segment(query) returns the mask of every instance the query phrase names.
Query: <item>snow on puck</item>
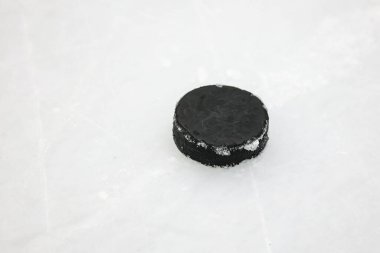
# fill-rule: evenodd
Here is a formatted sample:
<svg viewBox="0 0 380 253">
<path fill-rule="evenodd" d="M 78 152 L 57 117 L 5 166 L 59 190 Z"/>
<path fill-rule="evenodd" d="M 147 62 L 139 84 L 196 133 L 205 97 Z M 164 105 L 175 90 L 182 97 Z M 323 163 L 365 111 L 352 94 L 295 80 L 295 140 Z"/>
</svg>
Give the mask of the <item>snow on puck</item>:
<svg viewBox="0 0 380 253">
<path fill-rule="evenodd" d="M 175 144 L 182 153 L 194 160 L 206 165 L 215 166 L 232 166 L 240 163 L 241 161 L 255 157 L 263 150 L 268 140 L 269 117 L 265 106 L 260 99 L 249 92 L 232 86 L 216 85 L 210 85 L 194 89 L 183 96 L 178 103 L 175 109 L 173 124 L 173 135 Z"/>
</svg>

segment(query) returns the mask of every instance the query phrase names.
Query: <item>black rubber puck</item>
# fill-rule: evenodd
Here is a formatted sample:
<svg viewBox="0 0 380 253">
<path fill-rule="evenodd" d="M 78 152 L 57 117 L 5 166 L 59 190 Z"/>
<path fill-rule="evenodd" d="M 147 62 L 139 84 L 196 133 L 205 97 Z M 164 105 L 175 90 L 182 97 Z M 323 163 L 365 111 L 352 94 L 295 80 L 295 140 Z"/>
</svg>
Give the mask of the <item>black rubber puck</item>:
<svg viewBox="0 0 380 253">
<path fill-rule="evenodd" d="M 215 166 L 230 166 L 235 165 L 246 159 L 256 157 L 264 148 L 268 140 L 268 135 L 269 119 L 267 111 L 261 100 L 249 92 L 235 87 L 218 85 L 205 86 L 192 90 L 182 97 L 176 106 L 173 123 L 173 135 L 175 143 L 180 151 L 187 156 L 206 165 Z"/>
</svg>

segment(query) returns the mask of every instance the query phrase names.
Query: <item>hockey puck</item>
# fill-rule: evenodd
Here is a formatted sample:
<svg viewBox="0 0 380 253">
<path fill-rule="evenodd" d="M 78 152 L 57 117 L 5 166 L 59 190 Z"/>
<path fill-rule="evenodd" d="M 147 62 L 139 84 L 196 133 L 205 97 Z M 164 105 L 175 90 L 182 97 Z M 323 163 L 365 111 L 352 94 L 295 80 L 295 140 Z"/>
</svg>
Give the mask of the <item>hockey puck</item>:
<svg viewBox="0 0 380 253">
<path fill-rule="evenodd" d="M 194 89 L 183 96 L 178 103 L 175 109 L 173 124 L 173 136 L 175 144 L 181 152 L 192 159 L 209 166 L 232 166 L 238 164 L 244 160 L 256 157 L 264 148 L 268 140 L 269 117 L 265 106 L 260 99 L 249 92 L 232 86 L 210 85 Z"/>
</svg>

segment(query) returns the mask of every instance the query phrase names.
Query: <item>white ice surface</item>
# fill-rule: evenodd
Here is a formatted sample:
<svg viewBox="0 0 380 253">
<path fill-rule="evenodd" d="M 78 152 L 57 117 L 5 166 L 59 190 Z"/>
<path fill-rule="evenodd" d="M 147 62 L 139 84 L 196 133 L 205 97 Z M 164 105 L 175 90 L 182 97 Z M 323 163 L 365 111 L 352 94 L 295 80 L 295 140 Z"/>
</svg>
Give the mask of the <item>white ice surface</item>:
<svg viewBox="0 0 380 253">
<path fill-rule="evenodd" d="M 380 2 L 376 0 L 338 0 L 250 1 L 246 0 L 132 1 L 0 0 L 0 253 L 76 253 L 81 252 L 206 253 L 375 253 L 380 251 Z M 215 83 L 235 85 L 258 95 L 266 104 L 270 113 L 269 144 L 260 158 L 230 169 L 220 169 L 203 166 L 185 157 L 176 149 L 171 136 L 172 118 L 176 102 L 184 93 L 200 85 Z"/>
</svg>

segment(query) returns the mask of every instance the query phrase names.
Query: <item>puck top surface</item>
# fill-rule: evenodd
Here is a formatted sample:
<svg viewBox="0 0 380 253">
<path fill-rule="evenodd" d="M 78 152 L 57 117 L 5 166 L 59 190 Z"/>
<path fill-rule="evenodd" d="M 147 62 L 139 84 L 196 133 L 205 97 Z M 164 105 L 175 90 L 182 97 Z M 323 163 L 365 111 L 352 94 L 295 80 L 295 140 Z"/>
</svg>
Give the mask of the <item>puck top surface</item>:
<svg viewBox="0 0 380 253">
<path fill-rule="evenodd" d="M 178 103 L 175 112 L 175 119 L 178 125 L 186 129 L 193 137 L 210 145 L 215 146 L 236 146 L 241 145 L 248 141 L 259 137 L 265 130 L 268 119 L 268 114 L 261 100 L 249 92 L 244 90 L 229 86 L 211 85 L 198 88 L 191 91 L 184 95 Z"/>
</svg>

